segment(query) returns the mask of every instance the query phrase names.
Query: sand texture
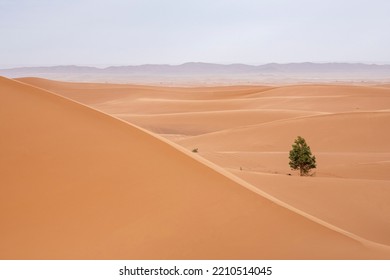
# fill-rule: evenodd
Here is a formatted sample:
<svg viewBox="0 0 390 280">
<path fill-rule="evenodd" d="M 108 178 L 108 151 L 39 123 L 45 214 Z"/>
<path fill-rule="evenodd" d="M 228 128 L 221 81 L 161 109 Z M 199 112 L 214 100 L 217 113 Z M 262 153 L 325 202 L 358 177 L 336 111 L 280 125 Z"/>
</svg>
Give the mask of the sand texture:
<svg viewBox="0 0 390 280">
<path fill-rule="evenodd" d="M 0 78 L 0 191 L 0 259 L 390 259 L 390 87 L 334 85 L 201 87 L 162 87 L 110 84 L 65 83 L 33 78 L 12 79 Z M 306 139 L 317 158 L 318 168 L 314 176 L 302 178 L 288 167 L 288 152 L 294 139 L 299 134 Z M 198 147 L 198 153 L 190 152 Z"/>
</svg>

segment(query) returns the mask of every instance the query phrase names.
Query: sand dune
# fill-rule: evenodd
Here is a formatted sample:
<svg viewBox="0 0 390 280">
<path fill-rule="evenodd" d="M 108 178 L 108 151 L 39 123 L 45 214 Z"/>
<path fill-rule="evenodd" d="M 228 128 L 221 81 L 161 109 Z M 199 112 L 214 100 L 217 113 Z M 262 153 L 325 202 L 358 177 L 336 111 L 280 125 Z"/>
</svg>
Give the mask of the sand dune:
<svg viewBox="0 0 390 280">
<path fill-rule="evenodd" d="M 114 114 L 118 117 L 129 122 L 143 127 L 150 131 L 161 134 L 172 134 L 199 135 L 217 131 L 250 125 L 269 122 L 276 120 L 293 118 L 306 115 L 308 112 L 290 111 L 264 110 L 226 110 L 224 111 L 216 111 L 198 112 L 163 114 L 137 115 L 127 114 Z M 214 121 L 209 122 L 210 118 Z"/>
<path fill-rule="evenodd" d="M 302 178 L 295 176 L 289 176 L 257 172 L 243 171 L 235 169 L 230 171 L 256 186 L 260 189 L 303 211 L 348 231 L 370 240 L 383 244 L 390 245 L 390 208 L 389 204 L 390 190 L 389 180 L 378 180 L 334 178 L 330 177 Z"/>
<path fill-rule="evenodd" d="M 390 121 L 390 111 L 382 112 L 369 112 L 349 113 L 329 114 L 317 116 L 302 117 L 291 119 L 283 120 L 233 129 L 229 129 L 195 137 L 180 142 L 183 146 L 190 147 L 195 145 L 200 147 L 205 150 L 222 151 L 288 151 L 293 141 L 298 134 L 305 137 L 315 150 L 321 152 L 389 152 L 390 134 L 385 128 Z M 228 139 L 230 141 L 222 141 Z"/>
<path fill-rule="evenodd" d="M 315 177 L 327 177 L 351 179 L 386 180 L 390 180 L 389 167 L 389 161 L 390 153 L 326 153 L 316 152 L 315 155 L 320 166 L 315 172 Z M 247 171 L 274 174 L 281 174 L 285 175 L 290 174 L 294 175 L 296 173 L 290 170 L 288 163 L 288 152 L 272 152 L 220 151 L 206 151 L 199 150 L 200 155 L 210 160 L 220 166 L 230 169 L 236 170 L 241 169 Z M 177 142 L 182 141 L 179 138 Z"/>
<path fill-rule="evenodd" d="M 0 221 L 3 226 L 0 242 L 0 258 L 163 259 L 352 259 L 390 258 L 389 189 L 388 165 L 390 152 L 387 126 L 389 122 L 389 91 L 384 88 L 340 86 L 172 88 L 101 84 L 72 84 L 30 78 L 22 79 L 23 83 L 1 78 L 1 128 L 8 137 L 0 139 L 3 149 L 0 166 L 3 171 Z M 316 177 L 303 178 L 285 175 L 289 170 L 285 159 L 293 139 L 299 134 L 305 137 L 318 157 L 319 166 Z M 44 88 L 166 136 L 181 135 L 177 141 L 181 148 L 126 123 L 35 87 Z M 340 177 L 335 164 L 342 165 L 347 174 Z M 199 154 L 188 153 L 194 146 L 199 148 Z M 203 157 L 217 164 L 207 163 Z M 364 162 L 366 169 L 359 169 Z"/>
</svg>

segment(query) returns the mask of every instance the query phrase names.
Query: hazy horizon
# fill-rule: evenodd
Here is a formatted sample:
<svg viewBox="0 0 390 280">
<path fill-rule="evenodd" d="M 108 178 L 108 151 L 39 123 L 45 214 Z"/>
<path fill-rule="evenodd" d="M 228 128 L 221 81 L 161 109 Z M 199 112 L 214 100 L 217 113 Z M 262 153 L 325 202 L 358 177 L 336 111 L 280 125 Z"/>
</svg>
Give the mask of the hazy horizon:
<svg viewBox="0 0 390 280">
<path fill-rule="evenodd" d="M 270 63 L 293 63 L 308 62 L 321 63 L 334 62 L 347 63 L 390 64 L 390 40 L 386 26 L 390 26 L 390 18 L 388 14 L 390 2 L 384 0 L 362 1 L 319 1 L 299 0 L 294 2 L 285 0 L 269 1 L 242 0 L 188 1 L 171 0 L 163 1 L 118 0 L 104 1 L 81 0 L 59 1 L 53 0 L 21 1 L 0 0 L 0 29 L 2 41 L 0 48 L 0 68 L 65 65 L 74 65 L 100 67 L 127 65 L 160 64 L 178 65 L 189 62 L 260 65 Z"/>
<path fill-rule="evenodd" d="M 174 64 L 164 63 L 155 63 L 133 64 L 107 64 L 102 65 L 98 64 L 47 64 L 25 65 L 17 65 L 11 66 L 0 68 L 0 69 L 4 70 L 18 68 L 29 68 L 52 67 L 88 67 L 100 69 L 103 69 L 111 67 L 128 67 L 126 66 L 136 67 L 149 65 L 164 66 L 181 66 L 181 65 L 194 63 L 195 64 L 199 63 L 200 64 L 210 64 L 227 66 L 232 65 L 239 65 L 254 66 L 254 67 L 266 65 L 271 64 L 285 65 L 292 64 L 304 64 L 308 63 L 313 64 L 358 64 L 384 66 L 390 65 L 390 62 L 377 63 L 375 62 L 360 62 L 356 61 L 348 62 L 337 62 L 332 61 L 328 62 L 315 62 L 309 61 L 280 63 L 276 62 L 271 62 L 256 64 L 242 63 L 238 62 L 228 63 L 216 63 L 212 62 L 192 61 L 189 61 L 181 63 Z"/>
</svg>

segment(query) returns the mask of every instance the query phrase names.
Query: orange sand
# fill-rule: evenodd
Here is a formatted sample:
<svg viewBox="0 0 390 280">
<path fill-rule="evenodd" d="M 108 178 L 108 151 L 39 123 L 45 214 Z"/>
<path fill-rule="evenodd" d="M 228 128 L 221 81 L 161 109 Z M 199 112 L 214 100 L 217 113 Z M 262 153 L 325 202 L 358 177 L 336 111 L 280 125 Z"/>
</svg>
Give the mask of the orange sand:
<svg viewBox="0 0 390 280">
<path fill-rule="evenodd" d="M 0 183 L 2 194 L 0 198 L 0 259 L 390 259 L 390 166 L 389 121 L 390 89 L 381 87 L 343 86 L 322 86 L 171 88 L 126 85 L 66 83 L 30 78 L 15 80 L 0 78 L 0 126 L 1 132 Z M 318 169 L 315 177 L 300 178 L 288 169 L 288 151 L 296 135 L 304 135 L 318 159 Z M 196 147 L 200 149 L 198 155 L 189 151 Z"/>
</svg>

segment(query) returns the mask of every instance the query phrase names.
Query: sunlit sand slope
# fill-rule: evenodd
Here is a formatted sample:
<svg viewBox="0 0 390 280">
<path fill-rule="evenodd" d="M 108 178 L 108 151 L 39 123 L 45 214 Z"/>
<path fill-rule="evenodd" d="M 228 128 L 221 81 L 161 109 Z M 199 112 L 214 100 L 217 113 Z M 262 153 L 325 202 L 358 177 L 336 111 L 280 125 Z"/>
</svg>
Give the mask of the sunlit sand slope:
<svg viewBox="0 0 390 280">
<path fill-rule="evenodd" d="M 5 147 L 1 158 L 2 190 L 0 219 L 4 229 L 1 234 L 0 257 L 5 258 L 183 258 L 257 259 L 389 258 L 387 195 L 388 185 L 386 174 L 380 184 L 370 189 L 369 185 L 378 181 L 374 173 L 366 172 L 367 180 L 360 178 L 350 164 L 366 160 L 381 165 L 388 153 L 386 132 L 378 132 L 388 123 L 386 90 L 380 87 L 374 95 L 382 100 L 367 104 L 369 90 L 352 95 L 351 88 L 339 88 L 339 95 L 348 92 L 345 103 L 334 103 L 342 97 L 332 95 L 322 87 L 318 95 L 309 98 L 308 87 L 300 87 L 301 97 L 297 97 L 296 87 L 268 88 L 262 87 L 202 88 L 167 88 L 96 84 L 71 84 L 31 79 L 23 80 L 79 101 L 154 131 L 176 141 L 188 150 L 199 146 L 199 153 L 190 155 L 126 123 L 39 89 L 2 78 L 1 85 L 1 128 L 7 136 L 1 139 L 1 147 Z M 302 178 L 287 175 L 286 159 L 292 140 L 300 131 L 318 155 L 319 163 L 328 162 L 327 172 L 318 170 L 318 177 Z M 346 178 L 336 179 L 337 173 L 332 166 L 336 157 L 341 157 L 349 172 Z M 350 119 L 363 125 L 344 134 L 343 126 L 350 128 Z M 363 136 L 370 127 L 372 133 L 380 135 L 383 141 Z M 338 139 L 349 140 L 362 134 L 358 142 L 340 143 Z M 220 167 L 201 162 L 203 157 L 217 163 Z M 334 129 L 340 135 L 324 134 L 328 128 Z M 339 196 L 337 187 L 329 188 L 335 183 L 342 188 Z M 347 195 L 357 189 L 360 195 Z M 367 142 L 371 148 L 362 147 Z"/>
</svg>

